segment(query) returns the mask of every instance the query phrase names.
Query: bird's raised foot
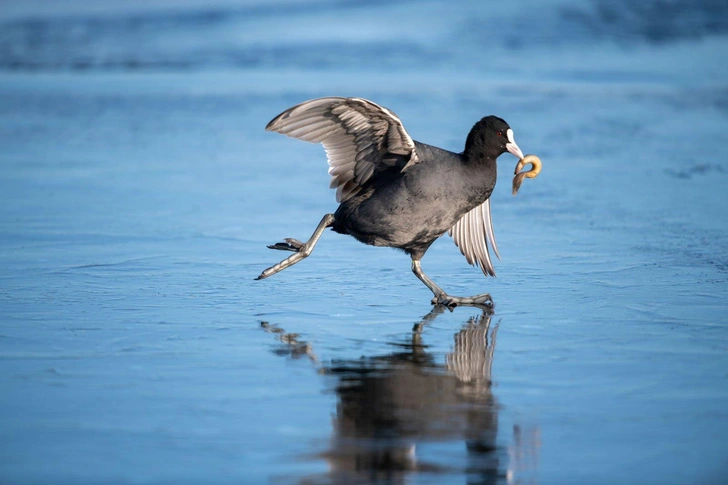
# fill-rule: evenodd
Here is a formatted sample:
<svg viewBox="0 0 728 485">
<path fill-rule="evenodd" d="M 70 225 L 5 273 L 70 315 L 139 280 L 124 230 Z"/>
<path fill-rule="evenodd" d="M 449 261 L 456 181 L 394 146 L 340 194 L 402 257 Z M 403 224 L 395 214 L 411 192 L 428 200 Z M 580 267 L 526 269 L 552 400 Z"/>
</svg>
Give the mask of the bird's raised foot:
<svg viewBox="0 0 728 485">
<path fill-rule="evenodd" d="M 272 268 L 268 268 L 259 275 L 259 276 L 253 279 L 257 280 L 261 280 L 266 278 L 274 274 L 271 270 L 272 270 Z"/>
<path fill-rule="evenodd" d="M 485 309 L 494 309 L 494 303 L 490 294 L 486 293 L 470 297 L 462 297 L 452 296 L 442 293 L 435 296 L 431 301 L 432 304 L 437 305 L 443 305 L 452 311 L 457 306 L 473 306 Z"/>
<path fill-rule="evenodd" d="M 270 249 L 282 250 L 286 250 L 294 252 L 298 252 L 304 247 L 304 243 L 298 240 L 291 238 L 285 238 L 284 242 L 280 242 L 273 245 L 266 246 Z"/>
</svg>

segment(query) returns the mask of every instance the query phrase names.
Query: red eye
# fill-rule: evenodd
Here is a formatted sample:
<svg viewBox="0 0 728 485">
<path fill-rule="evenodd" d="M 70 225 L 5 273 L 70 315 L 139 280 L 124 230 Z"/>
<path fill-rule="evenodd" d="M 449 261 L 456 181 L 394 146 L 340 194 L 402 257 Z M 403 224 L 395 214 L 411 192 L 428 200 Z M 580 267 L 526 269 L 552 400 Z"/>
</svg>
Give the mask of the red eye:
<svg viewBox="0 0 728 485">
<path fill-rule="evenodd" d="M 497 134 L 497 136 L 502 137 L 503 137 L 503 133 L 502 131 L 498 131 Z"/>
</svg>

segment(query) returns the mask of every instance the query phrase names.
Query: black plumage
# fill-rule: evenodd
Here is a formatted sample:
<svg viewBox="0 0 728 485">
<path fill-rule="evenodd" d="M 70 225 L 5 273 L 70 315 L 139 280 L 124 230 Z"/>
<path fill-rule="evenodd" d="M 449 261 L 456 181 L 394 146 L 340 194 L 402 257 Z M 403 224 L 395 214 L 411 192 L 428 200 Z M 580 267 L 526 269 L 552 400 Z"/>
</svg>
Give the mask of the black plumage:
<svg viewBox="0 0 728 485">
<path fill-rule="evenodd" d="M 395 113 L 370 101 L 359 98 L 328 97 L 308 101 L 287 110 L 272 120 L 265 129 L 306 141 L 322 143 L 328 156 L 332 187 L 340 204 L 335 213 L 325 215 L 311 238 L 305 244 L 292 238 L 268 247 L 295 251 L 294 255 L 263 272 L 257 279 L 266 278 L 298 262 L 308 256 L 326 227 L 351 236 L 366 244 L 400 248 L 412 257 L 412 270 L 434 294 L 433 302 L 453 306 L 459 304 L 487 304 L 493 301 L 487 293 L 470 297 L 449 296 L 421 271 L 420 260 L 432 243 L 448 231 L 469 263 L 479 266 L 486 275 L 495 276 L 490 255 L 491 248 L 498 255 L 491 219 L 489 198 L 495 186 L 497 173 L 496 159 L 507 151 L 523 160 L 523 155 L 513 139 L 513 133 L 506 121 L 494 116 L 487 116 L 476 123 L 469 133 L 462 153 L 455 153 L 412 140 Z"/>
</svg>

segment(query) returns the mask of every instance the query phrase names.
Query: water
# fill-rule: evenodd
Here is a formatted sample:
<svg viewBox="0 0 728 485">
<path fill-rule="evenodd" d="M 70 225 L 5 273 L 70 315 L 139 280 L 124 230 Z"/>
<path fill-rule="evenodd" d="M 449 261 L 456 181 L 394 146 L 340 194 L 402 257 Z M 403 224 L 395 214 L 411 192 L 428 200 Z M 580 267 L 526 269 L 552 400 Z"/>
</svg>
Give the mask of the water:
<svg viewBox="0 0 728 485">
<path fill-rule="evenodd" d="M 4 2 L 0 32 L 0 424 L 0 478 L 11 483 L 187 482 L 194 483 L 723 483 L 728 475 L 728 319 L 728 220 L 725 216 L 728 113 L 728 14 L 721 2 L 528 2 L 513 4 L 470 2 L 196 2 L 35 2 Z M 494 280 L 469 267 L 447 235 L 422 260 L 425 271 L 454 295 L 490 291 L 497 305 L 491 317 L 469 307 L 431 315 L 430 292 L 411 274 L 407 256 L 326 232 L 310 259 L 265 281 L 252 279 L 282 256 L 264 247 L 285 237 L 307 238 L 324 213 L 335 210 L 322 148 L 262 131 L 270 118 L 297 102 L 323 95 L 357 95 L 396 110 L 414 139 L 458 151 L 474 121 L 489 113 L 507 119 L 523 152 L 541 155 L 545 171 L 510 197 L 513 157 L 503 155 L 492 208 L 502 258 Z"/>
</svg>

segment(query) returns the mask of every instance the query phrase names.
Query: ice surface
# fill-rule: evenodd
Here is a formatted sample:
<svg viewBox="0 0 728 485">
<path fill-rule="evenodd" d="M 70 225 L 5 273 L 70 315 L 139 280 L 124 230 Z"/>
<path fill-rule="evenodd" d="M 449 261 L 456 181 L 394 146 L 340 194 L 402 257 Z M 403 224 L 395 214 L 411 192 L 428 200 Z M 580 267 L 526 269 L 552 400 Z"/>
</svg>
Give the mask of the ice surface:
<svg viewBox="0 0 728 485">
<path fill-rule="evenodd" d="M 0 21 L 0 482 L 338 483 L 377 478 L 413 483 L 722 483 L 728 476 L 728 305 L 728 167 L 728 62 L 728 14 L 721 2 L 355 2 L 49 1 L 2 2 Z M 523 151 L 541 156 L 544 171 L 511 198 L 510 179 L 515 159 L 504 155 L 492 213 L 502 259 L 493 280 L 468 266 L 448 236 L 435 243 L 422 266 L 440 285 L 458 295 L 490 291 L 497 305 L 490 321 L 468 307 L 430 316 L 429 291 L 411 274 L 407 256 L 326 232 L 310 259 L 263 282 L 252 279 L 282 255 L 264 247 L 285 237 L 307 238 L 324 213 L 335 210 L 323 149 L 263 131 L 269 119 L 293 104 L 322 95 L 354 95 L 369 98 L 397 112 L 414 139 L 459 151 L 473 122 L 492 112 L 508 120 Z M 420 334 L 410 330 L 425 318 Z"/>
</svg>

